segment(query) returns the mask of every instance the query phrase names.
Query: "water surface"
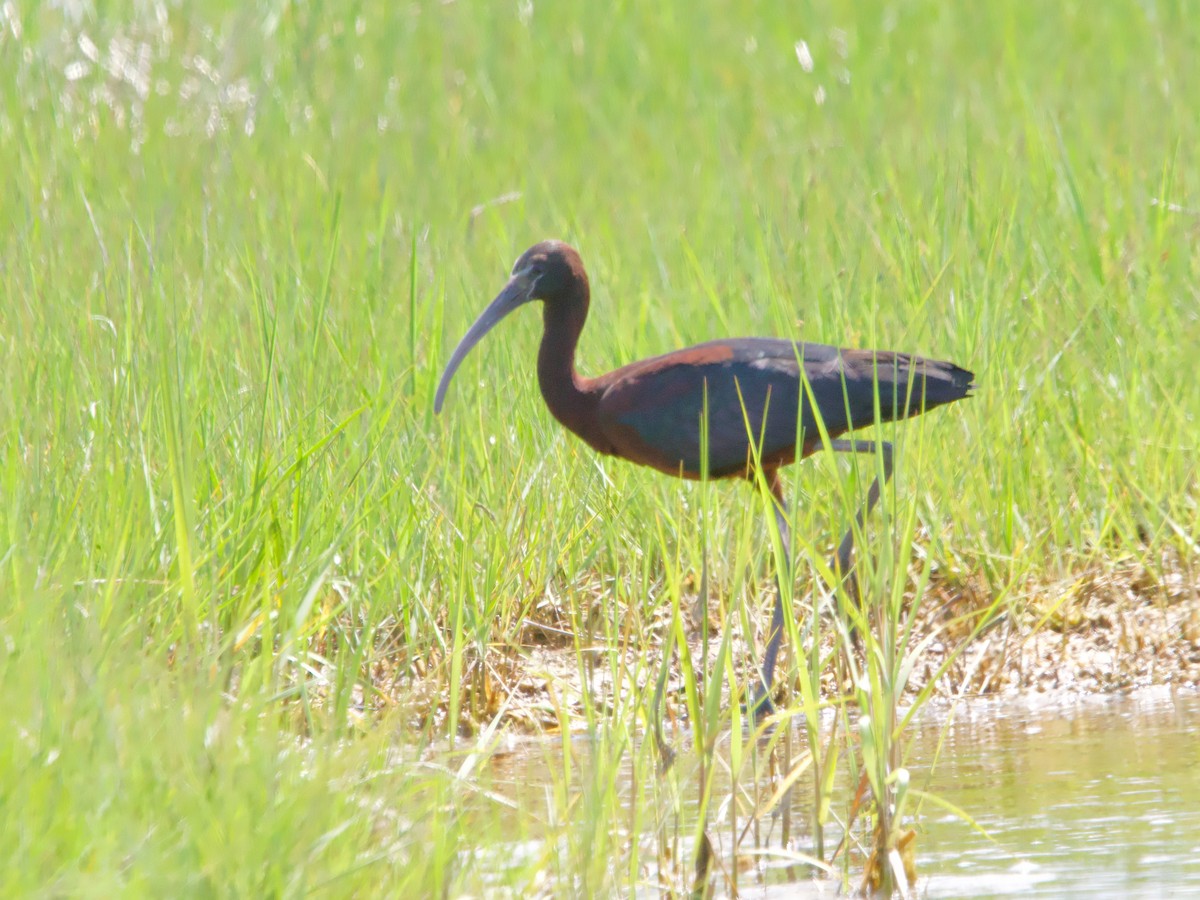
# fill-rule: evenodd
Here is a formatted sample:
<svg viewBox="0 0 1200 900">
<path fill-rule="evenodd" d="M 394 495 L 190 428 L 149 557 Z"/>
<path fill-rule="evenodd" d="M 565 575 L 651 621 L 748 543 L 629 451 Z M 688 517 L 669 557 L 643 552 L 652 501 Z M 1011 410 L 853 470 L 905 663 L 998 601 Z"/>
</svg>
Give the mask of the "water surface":
<svg viewBox="0 0 1200 900">
<path fill-rule="evenodd" d="M 935 756 L 942 727 L 946 727 L 945 742 L 929 788 L 970 814 L 988 833 L 984 837 L 957 818 L 927 807 L 919 842 L 919 863 L 929 897 L 1089 896 L 1094 897 L 1200 897 L 1200 695 L 1161 693 L 1145 700 L 1122 697 L 1091 698 L 1072 704 L 1020 704 L 973 701 L 959 706 L 950 724 L 933 716 L 915 734 L 910 765 L 917 785 L 923 780 L 919 774 Z"/>
<path fill-rule="evenodd" d="M 905 759 L 913 787 L 930 792 L 970 815 L 979 828 L 928 802 L 907 824 L 917 829 L 918 896 L 934 898 L 1045 897 L 1200 897 L 1200 693 L 1181 694 L 1163 690 L 1150 694 L 1014 702 L 971 699 L 949 706 L 928 706 L 908 732 Z M 762 821 L 763 855 L 738 877 L 738 893 L 744 897 L 835 896 L 838 882 L 812 878 L 808 867 L 787 864 L 779 853 L 779 818 Z M 538 803 L 529 791 L 546 782 L 550 760 L 545 746 L 497 759 L 494 771 L 516 803 Z M 792 849 L 810 854 L 812 786 L 800 781 L 791 795 Z M 682 791 L 697 790 L 690 749 L 681 746 L 674 774 Z M 728 863 L 728 845 L 718 813 L 709 823 L 717 853 Z M 688 832 L 697 812 L 699 798 L 683 796 L 681 831 Z M 626 799 L 636 794 L 627 764 L 614 789 Z M 581 771 L 591 767 L 587 742 L 571 750 Z M 826 830 L 827 849 L 841 840 L 835 819 Z M 742 842 L 738 855 L 750 859 L 756 849 Z M 837 793 L 846 798 L 853 786 L 844 782 Z M 835 799 L 833 806 L 844 814 L 847 803 Z M 690 841 L 678 848 L 691 859 Z M 729 795 L 720 785 L 713 796 Z"/>
</svg>

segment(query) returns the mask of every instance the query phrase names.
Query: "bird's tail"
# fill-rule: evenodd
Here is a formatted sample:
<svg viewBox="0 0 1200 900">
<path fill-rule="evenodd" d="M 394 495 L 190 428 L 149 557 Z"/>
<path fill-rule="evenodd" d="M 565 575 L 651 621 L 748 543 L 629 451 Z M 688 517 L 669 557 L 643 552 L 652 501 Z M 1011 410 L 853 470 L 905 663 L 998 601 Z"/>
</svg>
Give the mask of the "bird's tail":
<svg viewBox="0 0 1200 900">
<path fill-rule="evenodd" d="M 896 378 L 893 384 L 897 411 L 907 402 L 907 408 L 902 415 L 911 416 L 970 396 L 975 389 L 974 373 L 948 361 L 926 359 L 919 357 L 897 355 Z"/>
<path fill-rule="evenodd" d="M 970 396 L 976 387 L 973 373 L 951 362 L 931 359 L 899 353 L 878 352 L 872 361 L 879 390 L 880 413 L 883 420 L 909 417 Z"/>
</svg>

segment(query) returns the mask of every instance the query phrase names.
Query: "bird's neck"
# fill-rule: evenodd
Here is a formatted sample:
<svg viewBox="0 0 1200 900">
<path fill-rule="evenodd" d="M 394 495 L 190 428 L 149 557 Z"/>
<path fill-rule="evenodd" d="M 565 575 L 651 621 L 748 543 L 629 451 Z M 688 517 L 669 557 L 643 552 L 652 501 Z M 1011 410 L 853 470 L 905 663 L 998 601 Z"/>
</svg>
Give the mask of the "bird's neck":
<svg viewBox="0 0 1200 900">
<path fill-rule="evenodd" d="M 594 410 L 596 398 L 589 389 L 589 380 L 579 377 L 574 368 L 575 349 L 588 313 L 588 298 L 585 292 L 580 292 L 569 299 L 544 304 L 544 331 L 538 355 L 538 378 L 541 392 L 550 411 L 562 424 L 592 444 L 590 431 L 594 426 Z"/>
</svg>

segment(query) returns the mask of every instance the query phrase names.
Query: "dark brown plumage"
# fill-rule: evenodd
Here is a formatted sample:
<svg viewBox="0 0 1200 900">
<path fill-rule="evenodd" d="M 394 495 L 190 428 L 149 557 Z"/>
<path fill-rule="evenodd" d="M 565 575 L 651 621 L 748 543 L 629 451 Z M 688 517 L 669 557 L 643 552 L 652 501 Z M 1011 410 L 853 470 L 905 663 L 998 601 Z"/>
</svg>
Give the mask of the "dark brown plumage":
<svg viewBox="0 0 1200 900">
<path fill-rule="evenodd" d="M 887 351 L 841 349 L 827 345 L 761 338 L 717 340 L 636 362 L 595 378 L 583 378 L 574 369 L 575 350 L 589 310 L 590 285 L 578 252 L 560 241 L 545 241 L 528 249 L 515 264 L 509 281 L 457 345 L 436 389 L 435 410 L 440 412 L 448 385 L 462 360 L 490 329 L 516 308 L 535 299 L 543 301 L 544 331 L 536 365 L 540 389 L 552 415 L 594 449 L 685 478 L 701 478 L 701 425 L 707 401 L 708 477 L 754 476 L 756 462 L 775 494 L 777 520 L 787 548 L 787 527 L 778 468 L 821 448 L 818 414 L 836 451 L 882 453 L 885 480 L 891 472 L 891 444 L 838 439 L 855 428 L 914 415 L 970 395 L 974 374 L 951 363 Z M 770 687 L 783 627 L 782 602 L 777 599 L 763 662 L 761 700 Z M 842 541 L 834 563 L 835 571 L 848 574 L 853 528 Z M 859 525 L 878 499 L 880 484 L 876 478 L 858 515 Z"/>
</svg>

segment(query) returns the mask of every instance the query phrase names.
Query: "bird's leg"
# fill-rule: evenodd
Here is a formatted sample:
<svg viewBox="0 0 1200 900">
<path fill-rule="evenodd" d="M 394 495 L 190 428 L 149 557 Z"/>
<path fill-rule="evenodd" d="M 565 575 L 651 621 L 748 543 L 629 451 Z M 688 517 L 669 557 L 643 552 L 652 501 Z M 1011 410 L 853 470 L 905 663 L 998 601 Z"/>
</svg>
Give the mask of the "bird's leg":
<svg viewBox="0 0 1200 900">
<path fill-rule="evenodd" d="M 851 569 L 850 558 L 854 543 L 854 534 L 856 530 L 862 530 L 867 515 L 871 512 L 881 493 L 881 482 L 878 474 L 869 488 L 866 501 L 855 516 L 855 524 L 850 527 L 843 538 L 831 563 L 831 569 L 837 577 L 849 580 L 854 593 L 857 597 L 857 581 Z M 890 442 L 881 442 L 839 439 L 830 442 L 830 449 L 836 452 L 863 453 L 874 453 L 878 451 L 882 457 L 884 484 L 891 477 L 893 465 L 893 448 Z"/>
<path fill-rule="evenodd" d="M 752 706 L 755 716 L 763 715 L 774 709 L 770 694 L 777 658 L 785 627 L 784 618 L 782 579 L 791 577 L 790 548 L 790 530 L 787 520 L 780 476 L 777 470 L 771 473 L 770 488 L 773 501 L 773 509 L 782 549 L 782 555 L 776 567 L 777 592 L 761 670 L 761 683 L 758 688 Z"/>
</svg>

